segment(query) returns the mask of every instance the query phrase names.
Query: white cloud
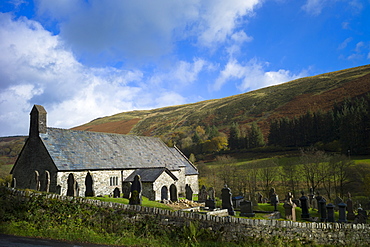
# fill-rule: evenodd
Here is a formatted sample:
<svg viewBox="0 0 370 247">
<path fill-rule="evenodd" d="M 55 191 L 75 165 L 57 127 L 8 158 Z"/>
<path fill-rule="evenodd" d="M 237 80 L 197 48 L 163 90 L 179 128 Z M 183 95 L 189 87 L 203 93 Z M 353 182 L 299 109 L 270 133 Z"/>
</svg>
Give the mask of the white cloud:
<svg viewBox="0 0 370 247">
<path fill-rule="evenodd" d="M 101 68 L 88 68 L 77 62 L 72 53 L 66 49 L 58 36 L 54 36 L 46 30 L 37 22 L 22 18 L 13 21 L 11 15 L 0 13 L 0 62 L 0 122 L 1 126 L 0 135 L 27 134 L 29 112 L 33 104 L 43 104 L 48 112 L 49 126 L 68 128 L 89 121 L 94 118 L 136 108 L 141 97 L 140 93 L 146 89 L 137 85 L 143 78 L 143 72 L 135 70 L 121 70 L 109 67 Z M 153 103 L 157 92 L 151 92 Z"/>
<path fill-rule="evenodd" d="M 308 13 L 314 15 L 319 15 L 324 7 L 326 3 L 327 2 L 331 0 L 307 0 L 306 4 L 302 6 L 302 9 Z"/>
<path fill-rule="evenodd" d="M 125 61 L 154 59 L 171 53 L 176 42 L 194 36 L 198 45 L 209 47 L 225 42 L 236 32 L 238 26 L 246 16 L 250 15 L 261 0 L 232 0 L 228 1 L 218 0 L 158 0 L 124 1 L 114 0 L 108 1 L 92 0 L 87 2 L 82 0 L 66 1 L 60 0 L 52 1 L 37 1 L 40 19 L 47 17 L 51 20 L 56 19 L 60 28 L 60 35 L 80 58 L 94 58 L 96 62 L 100 61 Z"/>
<path fill-rule="evenodd" d="M 353 39 L 354 38 L 350 37 L 346 39 L 339 45 L 338 49 L 340 49 L 341 50 L 346 48 L 347 46 Z"/>
<path fill-rule="evenodd" d="M 232 58 L 227 64 L 224 69 L 220 74 L 212 88 L 214 90 L 220 90 L 223 85 L 229 81 L 236 79 L 238 82 L 242 81 L 237 86 L 239 90 L 244 92 L 278 84 L 296 79 L 307 75 L 304 71 L 297 75 L 293 74 L 288 70 L 281 69 L 277 71 L 266 71 L 265 67 L 269 64 L 265 63 L 260 63 L 255 59 L 250 60 L 247 64 L 243 65 L 236 60 Z"/>
</svg>

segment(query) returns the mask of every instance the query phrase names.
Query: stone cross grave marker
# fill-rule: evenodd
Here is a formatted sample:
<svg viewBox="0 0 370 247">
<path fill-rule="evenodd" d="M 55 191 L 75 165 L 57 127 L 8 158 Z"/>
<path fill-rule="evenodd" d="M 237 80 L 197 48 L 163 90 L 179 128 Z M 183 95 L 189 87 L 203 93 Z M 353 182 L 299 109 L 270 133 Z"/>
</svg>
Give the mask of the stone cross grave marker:
<svg viewBox="0 0 370 247">
<path fill-rule="evenodd" d="M 142 194 L 141 196 L 142 190 L 142 186 L 141 179 L 139 175 L 136 175 L 134 178 L 134 180 L 131 186 L 131 191 L 130 189 L 131 195 L 129 200 L 129 204 L 132 205 L 141 205 L 142 201 Z"/>
<path fill-rule="evenodd" d="M 226 184 L 225 184 L 224 188 L 221 190 L 222 194 L 221 193 L 222 203 L 222 209 L 227 209 L 230 216 L 231 214 L 231 216 L 235 215 L 235 214 L 232 202 L 232 194 L 230 188 L 228 188 Z"/>
</svg>

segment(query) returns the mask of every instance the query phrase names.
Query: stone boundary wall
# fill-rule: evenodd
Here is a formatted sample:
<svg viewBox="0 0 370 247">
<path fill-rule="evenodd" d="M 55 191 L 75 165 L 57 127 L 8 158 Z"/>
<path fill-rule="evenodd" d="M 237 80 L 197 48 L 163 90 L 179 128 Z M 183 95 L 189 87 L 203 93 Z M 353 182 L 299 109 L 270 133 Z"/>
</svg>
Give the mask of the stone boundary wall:
<svg viewBox="0 0 370 247">
<path fill-rule="evenodd" d="M 13 197 L 25 200 L 30 197 L 42 195 L 49 199 L 66 200 L 70 201 L 74 200 L 77 202 L 91 204 L 100 207 L 106 207 L 116 209 L 121 209 L 131 213 L 137 213 L 137 216 L 144 215 L 151 215 L 158 218 L 158 224 L 180 226 L 182 226 L 190 221 L 194 221 L 198 222 L 199 226 L 217 232 L 224 240 L 229 240 L 245 238 L 269 239 L 275 237 L 280 237 L 286 240 L 297 240 L 303 243 L 310 243 L 340 245 L 370 246 L 370 224 L 336 223 L 295 222 L 291 221 L 281 220 L 249 219 L 244 218 L 228 217 L 222 217 L 183 211 L 173 211 L 164 209 L 122 204 L 89 199 L 81 197 L 73 197 L 63 196 L 56 194 L 44 194 L 36 192 L 17 190 L 13 188 L 8 188 L 4 187 Z M 138 220 L 143 219 L 142 217 L 134 217 Z M 1 188 L 0 193 L 4 193 Z"/>
</svg>

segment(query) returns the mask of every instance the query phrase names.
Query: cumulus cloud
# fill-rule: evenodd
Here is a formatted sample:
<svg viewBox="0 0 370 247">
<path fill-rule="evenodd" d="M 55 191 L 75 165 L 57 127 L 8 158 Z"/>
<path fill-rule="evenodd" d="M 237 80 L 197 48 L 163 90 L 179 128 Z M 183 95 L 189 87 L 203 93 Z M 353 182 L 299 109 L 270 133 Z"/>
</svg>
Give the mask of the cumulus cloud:
<svg viewBox="0 0 370 247">
<path fill-rule="evenodd" d="M 10 14 L 0 13 L 0 64 L 0 113 L 1 135 L 10 134 L 26 134 L 28 130 L 28 114 L 33 104 L 41 104 L 45 106 L 49 114 L 49 120 L 50 126 L 67 128 L 86 122 L 94 118 L 140 107 L 140 93 L 147 89 L 139 86 L 144 76 L 142 72 L 137 70 L 122 70 L 110 67 L 98 68 L 89 68 L 78 62 L 73 55 L 65 46 L 58 36 L 52 34 L 44 29 L 38 22 L 22 18 L 14 20 Z M 152 103 L 156 97 L 156 92 L 151 92 Z"/>
<path fill-rule="evenodd" d="M 231 80 L 235 80 L 242 81 L 237 86 L 239 90 L 244 92 L 278 84 L 296 79 L 307 75 L 304 71 L 297 75 L 293 74 L 288 70 L 281 69 L 277 71 L 266 71 L 267 63 L 261 63 L 254 59 L 250 60 L 246 65 L 240 64 L 237 60 L 233 59 L 226 64 L 225 68 L 221 72 L 215 83 L 212 87 L 213 90 L 220 90 L 224 84 Z"/>
<path fill-rule="evenodd" d="M 247 15 L 253 13 L 253 10 L 261 0 L 234 0 L 230 1 L 216 0 L 165 0 L 153 1 L 149 0 L 131 1 L 120 1 L 116 0 L 108 1 L 91 0 L 87 2 L 82 0 L 67 1 L 61 0 L 53 1 L 38 1 L 38 11 L 40 18 L 48 18 L 59 22 L 60 35 L 79 57 L 95 58 L 96 62 L 105 60 L 128 61 L 127 59 L 146 59 L 160 57 L 170 53 L 177 41 L 190 37 L 196 37 L 198 45 L 209 47 L 224 42 L 233 35 L 237 27 Z"/>
</svg>

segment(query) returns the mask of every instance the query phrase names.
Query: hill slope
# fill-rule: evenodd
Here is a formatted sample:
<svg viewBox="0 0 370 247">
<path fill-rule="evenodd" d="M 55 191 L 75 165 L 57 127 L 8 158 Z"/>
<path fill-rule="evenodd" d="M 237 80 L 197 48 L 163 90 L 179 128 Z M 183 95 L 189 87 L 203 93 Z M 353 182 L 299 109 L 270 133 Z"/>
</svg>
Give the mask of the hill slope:
<svg viewBox="0 0 370 247">
<path fill-rule="evenodd" d="M 291 117 L 302 114 L 309 110 L 315 111 L 319 109 L 328 110 L 336 103 L 340 103 L 346 98 L 364 95 L 370 92 L 370 65 L 358 67 L 299 79 L 290 82 L 253 91 L 242 94 L 220 99 L 209 100 L 196 103 L 161 108 L 157 109 L 125 112 L 102 118 L 96 119 L 86 124 L 73 128 L 77 130 L 88 130 L 92 131 L 154 136 L 165 136 L 180 131 L 186 134 L 193 132 L 197 125 L 206 126 L 215 125 L 218 129 L 226 131 L 233 122 L 243 125 L 256 121 L 266 135 L 268 132 L 270 119 L 286 116 Z"/>
</svg>

